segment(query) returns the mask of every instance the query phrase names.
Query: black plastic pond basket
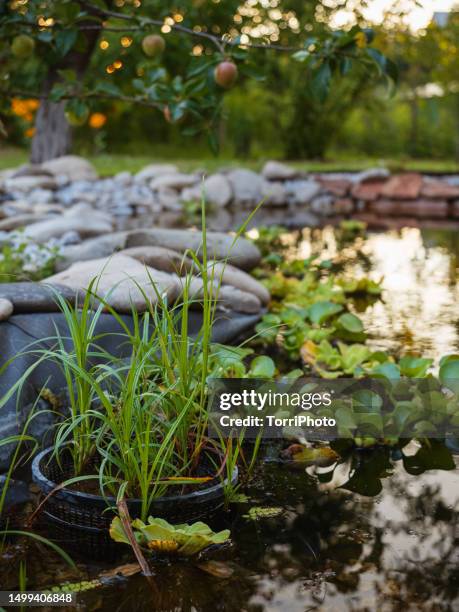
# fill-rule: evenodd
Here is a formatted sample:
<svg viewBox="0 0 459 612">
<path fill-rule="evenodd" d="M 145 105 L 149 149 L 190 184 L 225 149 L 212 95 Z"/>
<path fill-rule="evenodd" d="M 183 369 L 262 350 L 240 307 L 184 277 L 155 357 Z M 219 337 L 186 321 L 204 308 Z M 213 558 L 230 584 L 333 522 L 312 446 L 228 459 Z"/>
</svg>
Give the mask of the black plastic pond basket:
<svg viewBox="0 0 459 612">
<path fill-rule="evenodd" d="M 50 496 L 46 500 L 40 515 L 48 530 L 51 539 L 64 548 L 96 560 L 114 560 L 126 551 L 126 547 L 116 543 L 110 538 L 109 528 L 114 515 L 110 507 L 116 507 L 116 498 L 102 496 L 81 492 L 64 487 L 56 490 L 59 484 L 73 477 L 73 466 L 69 456 L 62 456 L 60 466 L 52 456 L 52 449 L 48 448 L 37 455 L 32 463 L 32 477 L 44 496 Z M 209 486 L 183 495 L 165 496 L 154 500 L 149 510 L 149 515 L 159 518 L 163 518 L 173 524 L 193 522 L 210 518 L 224 503 L 224 482 L 215 482 Z M 126 502 L 132 519 L 139 518 L 141 511 L 141 499 L 131 499 Z M 238 472 L 236 467 L 232 476 L 232 483 L 237 484 Z"/>
</svg>

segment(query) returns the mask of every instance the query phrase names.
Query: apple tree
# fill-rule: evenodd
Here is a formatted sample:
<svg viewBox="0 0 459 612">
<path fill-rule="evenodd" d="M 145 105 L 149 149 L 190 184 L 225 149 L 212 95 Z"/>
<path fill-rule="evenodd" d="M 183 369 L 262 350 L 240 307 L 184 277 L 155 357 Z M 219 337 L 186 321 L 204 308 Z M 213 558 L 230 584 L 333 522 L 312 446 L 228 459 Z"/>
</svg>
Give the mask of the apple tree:
<svg viewBox="0 0 459 612">
<path fill-rule="evenodd" d="M 325 99 L 334 74 L 345 74 L 352 62 L 359 62 L 372 78 L 394 77 L 391 63 L 371 46 L 372 32 L 357 26 L 344 31 L 321 28 L 319 34 L 312 36 L 310 24 L 300 23 L 290 6 L 293 2 L 253 0 L 243 2 L 232 0 L 206 2 L 199 0 L 16 0 L 0 3 L 0 113 L 7 114 L 13 99 L 35 99 L 39 101 L 31 150 L 31 161 L 37 163 L 70 152 L 72 126 L 83 124 L 99 100 L 119 100 L 148 107 L 162 120 L 180 124 L 184 119 L 184 131 L 205 131 L 215 147 L 216 127 L 221 111 L 223 94 L 243 79 L 263 77 L 261 53 L 281 53 L 303 66 L 305 82 L 319 101 Z"/>
</svg>

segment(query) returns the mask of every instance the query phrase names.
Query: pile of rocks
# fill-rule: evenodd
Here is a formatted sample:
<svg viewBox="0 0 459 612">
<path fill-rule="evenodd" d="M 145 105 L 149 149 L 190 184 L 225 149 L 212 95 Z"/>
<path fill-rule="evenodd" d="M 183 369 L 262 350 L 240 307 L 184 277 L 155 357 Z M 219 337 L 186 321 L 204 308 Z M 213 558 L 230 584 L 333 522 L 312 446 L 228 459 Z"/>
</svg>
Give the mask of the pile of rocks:
<svg viewBox="0 0 459 612">
<path fill-rule="evenodd" d="M 459 177 L 430 178 L 413 173 L 391 176 L 387 170 L 378 168 L 360 173 L 309 175 L 285 164 L 274 161 L 267 162 L 260 173 L 240 168 L 223 169 L 208 176 L 203 172 L 183 173 L 173 164 L 150 164 L 135 175 L 125 171 L 112 177 L 99 178 L 88 160 L 75 156 L 67 156 L 34 166 L 28 165 L 0 173 L 0 246 L 20 232 L 27 242 L 27 264 L 33 266 L 30 256 L 54 249 L 59 251 L 58 274 L 45 280 L 77 293 L 84 289 L 92 278 L 98 275 L 101 295 L 121 312 L 129 312 L 133 303 L 139 310 L 145 307 L 144 292 L 150 301 L 156 300 L 148 278 L 154 278 L 164 293 L 174 300 L 182 291 L 184 270 L 191 270 L 192 262 L 185 257 L 187 249 L 199 249 L 202 239 L 200 232 L 170 228 L 181 222 L 189 203 L 198 202 L 204 196 L 212 211 L 209 226 L 223 230 L 234 229 L 261 201 L 263 214 L 257 218 L 257 223 L 279 223 L 292 226 L 312 226 L 346 217 L 360 218 L 372 225 L 387 225 L 389 219 L 401 224 L 425 220 L 432 222 L 459 219 Z M 258 313 L 270 298 L 266 291 L 245 272 L 257 265 L 260 256 L 254 245 L 241 238 L 235 248 L 232 237 L 220 232 L 210 232 L 208 236 L 210 257 L 216 261 L 227 260 L 231 266 L 224 271 L 221 298 L 222 307 L 245 313 Z M 14 298 L 0 308 L 0 318 L 14 312 L 15 302 Z M 198 297 L 202 292 L 202 284 L 197 273 L 192 289 Z"/>
<path fill-rule="evenodd" d="M 393 176 L 386 170 L 380 168 L 352 174 L 308 174 L 275 160 L 267 162 L 260 173 L 240 168 L 227 168 L 207 176 L 204 171 L 184 174 L 173 164 L 150 164 L 136 174 L 122 172 L 112 177 L 99 178 L 89 161 L 76 156 L 66 156 L 35 166 L 26 166 L 0 173 L 0 232 L 27 226 L 26 233 L 38 241 L 45 241 L 52 237 L 60 238 L 71 232 L 65 239 L 74 243 L 77 233 L 82 239 L 120 229 L 143 226 L 142 219 L 148 218 L 150 225 L 175 226 L 183 220 L 183 212 L 190 202 L 199 202 L 203 194 L 217 219 L 214 225 L 220 229 L 230 229 L 239 212 L 252 208 L 262 202 L 264 211 L 278 221 L 289 207 L 289 218 L 298 225 L 316 225 L 323 222 L 323 218 L 366 215 L 371 223 L 380 224 L 383 217 L 401 217 L 441 219 L 459 218 L 459 177 L 445 177 L 439 180 L 412 173 Z"/>
</svg>

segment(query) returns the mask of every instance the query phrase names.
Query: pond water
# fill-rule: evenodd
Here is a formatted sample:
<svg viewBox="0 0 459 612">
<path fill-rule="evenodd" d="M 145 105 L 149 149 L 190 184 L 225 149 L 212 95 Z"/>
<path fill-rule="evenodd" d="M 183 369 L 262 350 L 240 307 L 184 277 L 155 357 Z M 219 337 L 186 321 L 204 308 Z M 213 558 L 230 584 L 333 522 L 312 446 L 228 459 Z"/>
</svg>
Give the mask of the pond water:
<svg viewBox="0 0 459 612">
<path fill-rule="evenodd" d="M 230 527 L 234 546 L 218 553 L 214 560 L 224 562 L 228 577 L 216 577 L 189 563 L 155 563 L 157 592 L 153 592 L 146 579 L 138 575 L 80 594 L 80 610 L 243 611 L 338 611 L 459 610 L 459 455 L 451 455 L 437 442 L 427 451 L 412 441 L 403 455 L 385 448 L 355 452 L 334 470 L 280 463 L 271 450 L 245 492 L 249 500 L 236 504 L 211 525 L 215 528 Z M 354 305 L 368 328 L 373 346 L 397 353 L 403 348 L 437 359 L 443 354 L 459 351 L 459 234 L 410 228 L 370 234 L 355 244 L 342 246 L 331 228 L 307 229 L 289 236 L 291 257 L 306 257 L 318 251 L 324 259 L 340 255 L 346 273 L 383 278 L 384 298 L 371 304 Z M 28 560 L 29 588 L 96 577 L 106 566 L 81 562 L 77 574 L 30 545 Z M 249 518 L 248 511 L 254 506 L 274 509 L 271 517 Z"/>
<path fill-rule="evenodd" d="M 291 234 L 292 247 L 290 251 L 290 257 L 308 257 L 313 253 L 321 253 L 321 259 L 342 258 L 345 272 L 353 277 L 368 276 L 376 281 L 382 279 L 383 299 L 371 304 L 356 304 L 357 311 L 371 337 L 372 347 L 389 351 L 393 354 L 401 351 L 418 353 L 438 360 L 442 355 L 459 350 L 459 235 L 457 231 L 405 228 L 377 233 L 373 232 L 349 245 L 341 246 L 332 227 L 321 229 L 304 229 L 299 240 L 295 233 Z"/>
</svg>

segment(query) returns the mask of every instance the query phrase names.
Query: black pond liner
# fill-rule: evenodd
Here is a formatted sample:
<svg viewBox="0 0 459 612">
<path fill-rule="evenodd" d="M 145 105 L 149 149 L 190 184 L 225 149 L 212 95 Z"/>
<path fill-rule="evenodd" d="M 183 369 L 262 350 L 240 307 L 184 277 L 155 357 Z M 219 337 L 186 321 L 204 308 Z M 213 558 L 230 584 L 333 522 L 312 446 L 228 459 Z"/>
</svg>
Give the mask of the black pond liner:
<svg viewBox="0 0 459 612">
<path fill-rule="evenodd" d="M 126 546 L 118 544 L 110 538 L 109 529 L 114 513 L 108 508 L 116 506 L 116 499 L 77 491 L 65 487 L 54 492 L 46 501 L 40 515 L 53 541 L 64 548 L 95 560 L 114 561 L 126 552 Z M 194 522 L 198 520 L 208 519 L 224 504 L 224 483 L 218 482 L 207 487 L 182 495 L 166 496 L 155 499 L 150 506 L 149 515 L 166 520 L 173 524 Z M 35 457 L 32 464 L 32 478 L 45 496 L 54 491 L 59 484 L 73 477 L 73 466 L 69 456 L 62 456 L 59 466 L 55 459 L 50 459 L 53 449 L 48 447 Z M 141 500 L 137 499 L 126 500 L 131 518 L 139 518 L 141 511 Z M 236 484 L 238 477 L 238 471 L 236 466 L 232 476 L 232 483 Z M 211 473 L 210 468 L 203 468 L 203 473 Z"/>
</svg>

